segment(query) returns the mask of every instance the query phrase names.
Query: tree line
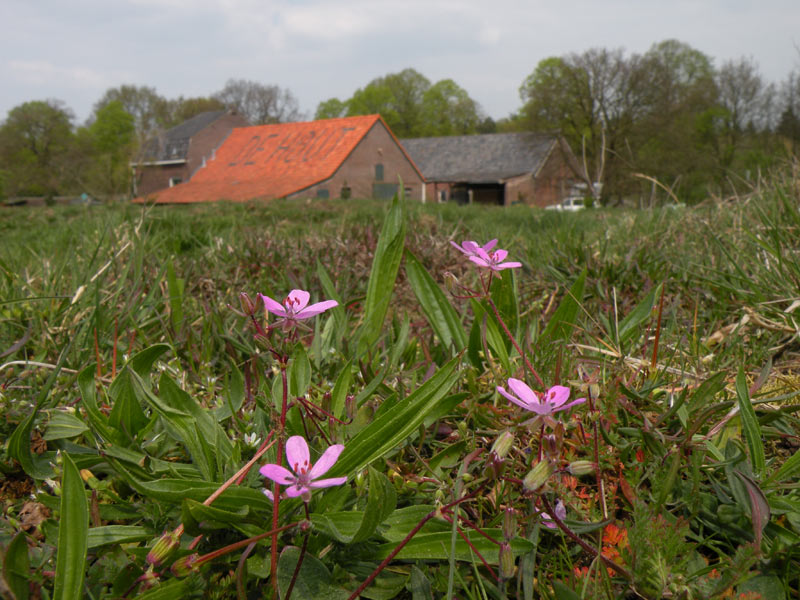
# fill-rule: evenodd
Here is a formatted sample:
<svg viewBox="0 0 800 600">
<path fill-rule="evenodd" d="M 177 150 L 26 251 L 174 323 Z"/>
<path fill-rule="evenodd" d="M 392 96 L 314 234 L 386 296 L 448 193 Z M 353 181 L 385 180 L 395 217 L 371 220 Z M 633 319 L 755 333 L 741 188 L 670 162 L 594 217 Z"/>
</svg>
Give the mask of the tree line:
<svg viewBox="0 0 800 600">
<path fill-rule="evenodd" d="M 478 103 L 451 78 L 433 82 L 412 68 L 374 79 L 347 99 L 332 98 L 318 104 L 314 117 L 318 119 L 379 113 L 399 138 L 524 131 L 561 133 L 574 151 L 585 180 L 602 184 L 602 201 L 613 203 L 629 197 L 646 198 L 660 189 L 688 203 L 750 185 L 758 176 L 800 150 L 800 68 L 778 84 L 765 81 L 753 59 L 742 58 L 715 65 L 711 57 L 675 39 L 655 43 L 645 54 L 628 54 L 622 49 L 597 48 L 542 59 L 519 87 L 521 106 L 515 113 L 496 121 L 486 115 Z M 149 139 L 197 114 L 210 110 L 234 109 L 254 124 L 288 122 L 306 118 L 290 90 L 247 80 L 229 80 L 223 89 L 207 97 L 165 99 L 152 87 L 124 85 L 108 90 L 95 104 L 87 123 L 76 127 L 74 115 L 60 100 L 29 101 L 12 109 L 0 127 L 0 194 L 48 196 L 86 191 L 96 196 L 123 195 L 129 191 L 130 163 L 136 160 Z"/>
</svg>

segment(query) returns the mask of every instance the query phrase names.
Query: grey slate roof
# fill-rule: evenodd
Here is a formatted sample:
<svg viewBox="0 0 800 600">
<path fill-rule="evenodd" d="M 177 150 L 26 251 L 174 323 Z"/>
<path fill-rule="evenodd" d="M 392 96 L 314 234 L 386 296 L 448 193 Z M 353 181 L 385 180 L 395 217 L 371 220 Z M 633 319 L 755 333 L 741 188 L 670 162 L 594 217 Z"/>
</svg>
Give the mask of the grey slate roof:
<svg viewBox="0 0 800 600">
<path fill-rule="evenodd" d="M 153 161 L 186 160 L 190 141 L 193 136 L 225 114 L 224 110 L 218 111 L 209 111 L 201 113 L 168 130 L 158 138 L 149 141 L 144 154 L 148 160 Z"/>
<path fill-rule="evenodd" d="M 542 165 L 558 140 L 555 135 L 534 133 L 506 133 L 494 134 L 407 139 L 399 140 L 428 181 L 485 183 L 496 182 L 527 173 L 535 173 Z"/>
</svg>

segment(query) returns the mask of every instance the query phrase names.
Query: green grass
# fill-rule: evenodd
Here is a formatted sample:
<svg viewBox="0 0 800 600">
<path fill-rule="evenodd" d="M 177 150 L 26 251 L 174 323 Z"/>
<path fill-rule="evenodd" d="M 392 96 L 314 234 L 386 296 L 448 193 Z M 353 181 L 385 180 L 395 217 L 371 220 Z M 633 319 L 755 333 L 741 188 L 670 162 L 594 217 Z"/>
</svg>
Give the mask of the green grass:
<svg viewBox="0 0 800 600">
<path fill-rule="evenodd" d="M 476 526 L 499 535 L 503 505 L 517 508 L 519 552 L 515 576 L 501 586 L 459 540 L 455 568 L 423 537 L 410 555 L 381 573 L 370 597 L 443 597 L 452 580 L 458 597 L 722 597 L 728 592 L 762 591 L 765 597 L 798 597 L 800 498 L 797 491 L 800 375 L 800 210 L 796 184 L 779 178 L 744 199 L 686 209 L 595 209 L 570 215 L 529 208 L 407 204 L 404 242 L 445 295 L 419 298 L 420 274 L 412 281 L 402 267 L 377 288 L 393 294 L 380 338 L 368 347 L 358 344 L 362 319 L 378 304 L 366 294 L 387 204 L 371 201 L 277 202 L 241 205 L 3 208 L 0 214 L 0 370 L 2 498 L 8 518 L 0 528 L 0 544 L 24 573 L 5 577 L 10 584 L 52 591 L 57 547 L 76 565 L 85 557 L 85 597 L 120 597 L 145 570 L 143 536 L 151 540 L 182 523 L 203 537 L 198 550 L 204 554 L 269 529 L 270 511 L 254 503 L 249 517 L 234 517 L 230 500 L 213 515 L 153 487 L 159 481 L 224 480 L 255 452 L 248 440 L 275 428 L 280 396 L 278 365 L 236 313 L 241 292 L 281 298 L 292 288 L 308 289 L 314 301 L 336 295 L 343 305 L 288 349 L 293 386 L 307 385 L 311 402 L 346 409 L 350 425 L 321 427 L 376 468 L 356 484 L 314 498 L 312 519 L 396 502 L 398 509 L 448 503 L 457 485 L 488 487 L 462 511 Z M 473 286 L 476 270 L 448 241 L 493 239 L 525 266 L 492 287 L 492 299 L 546 385 L 561 382 L 591 400 L 549 441 L 520 423 L 519 414 L 493 391 L 510 376 L 532 379 L 486 305 L 464 298 L 457 285 Z M 356 543 L 315 529 L 301 574 L 332 589 L 352 591 L 377 566 L 376 550 L 404 537 L 387 535 L 403 513 L 397 513 Z M 226 555 L 186 580 L 161 573 L 164 593 L 206 590 L 206 597 L 238 597 L 256 597 L 269 588 L 269 544 L 251 548 L 245 574 L 238 554 Z M 75 472 L 68 473 L 69 497 L 59 502 L 62 473 L 57 449 L 91 472 L 89 539 L 97 527 L 123 526 L 115 543 L 77 551 L 57 536 L 59 514 L 83 519 Z M 629 579 L 611 574 L 570 539 L 537 526 L 535 505 L 566 500 L 569 523 L 590 546 L 611 548 L 609 522 L 628 534 L 615 548 Z M 487 449 L 505 428 L 517 436 L 501 483 L 486 480 Z M 559 467 L 541 490 L 524 494 L 518 484 L 546 447 Z M 51 515 L 27 528 L 23 504 L 31 491 Z M 443 344 L 434 331 L 463 326 L 464 354 Z M 574 461 L 598 462 L 601 476 L 564 477 Z M 123 368 L 129 358 L 152 347 L 160 356 L 138 364 L 136 377 Z M 288 413 L 287 430 L 311 436 L 296 408 Z M 443 301 L 451 304 L 457 321 L 431 323 Z M 371 436 L 392 442 L 390 454 L 371 456 Z M 265 485 L 253 470 L 240 487 L 245 495 Z M 408 396 L 425 415 L 400 410 Z M 126 418 L 142 423 L 141 434 L 126 431 Z M 482 447 L 481 457 L 465 467 L 464 456 Z M 11 538 L 24 529 L 31 550 Z M 283 540 L 300 546 L 303 535 L 295 532 Z M 450 524 L 439 530 L 450 548 Z M 227 527 L 202 528 L 204 518 Z M 87 394 L 98 394 L 94 413 Z M 284 587 L 291 569 L 278 573 Z"/>
</svg>

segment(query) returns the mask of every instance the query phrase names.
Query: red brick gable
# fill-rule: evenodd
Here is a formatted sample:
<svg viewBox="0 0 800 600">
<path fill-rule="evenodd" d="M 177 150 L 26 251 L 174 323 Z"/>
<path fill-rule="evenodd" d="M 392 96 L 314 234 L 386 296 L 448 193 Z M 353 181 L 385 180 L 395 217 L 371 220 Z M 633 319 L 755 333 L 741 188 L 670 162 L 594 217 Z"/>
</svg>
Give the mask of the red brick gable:
<svg viewBox="0 0 800 600">
<path fill-rule="evenodd" d="M 379 114 L 326 120 L 235 128 L 216 152 L 215 158 L 195 173 L 190 181 L 142 198 L 136 198 L 135 202 L 181 203 L 205 202 L 221 200 L 242 201 L 285 197 L 325 180 L 331 177 L 375 124 L 382 121 Z"/>
</svg>

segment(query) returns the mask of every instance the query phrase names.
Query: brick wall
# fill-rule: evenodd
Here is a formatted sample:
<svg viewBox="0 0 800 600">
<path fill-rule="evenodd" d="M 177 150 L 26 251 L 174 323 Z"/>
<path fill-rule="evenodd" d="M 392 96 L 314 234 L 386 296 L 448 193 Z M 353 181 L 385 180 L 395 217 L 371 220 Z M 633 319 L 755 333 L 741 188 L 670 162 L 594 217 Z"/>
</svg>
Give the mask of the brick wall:
<svg viewBox="0 0 800 600">
<path fill-rule="evenodd" d="M 331 198 L 340 198 L 344 187 L 349 187 L 351 198 L 373 198 L 373 185 L 377 183 L 390 184 L 398 184 L 398 176 L 402 181 L 403 186 L 407 191 L 406 197 L 410 199 L 421 200 L 423 183 L 421 177 L 395 139 L 379 120 L 369 131 L 345 160 L 331 178 L 294 194 L 292 198 L 313 198 L 325 193 Z M 376 167 L 383 164 L 383 176 L 381 181 L 376 180 Z"/>
</svg>

